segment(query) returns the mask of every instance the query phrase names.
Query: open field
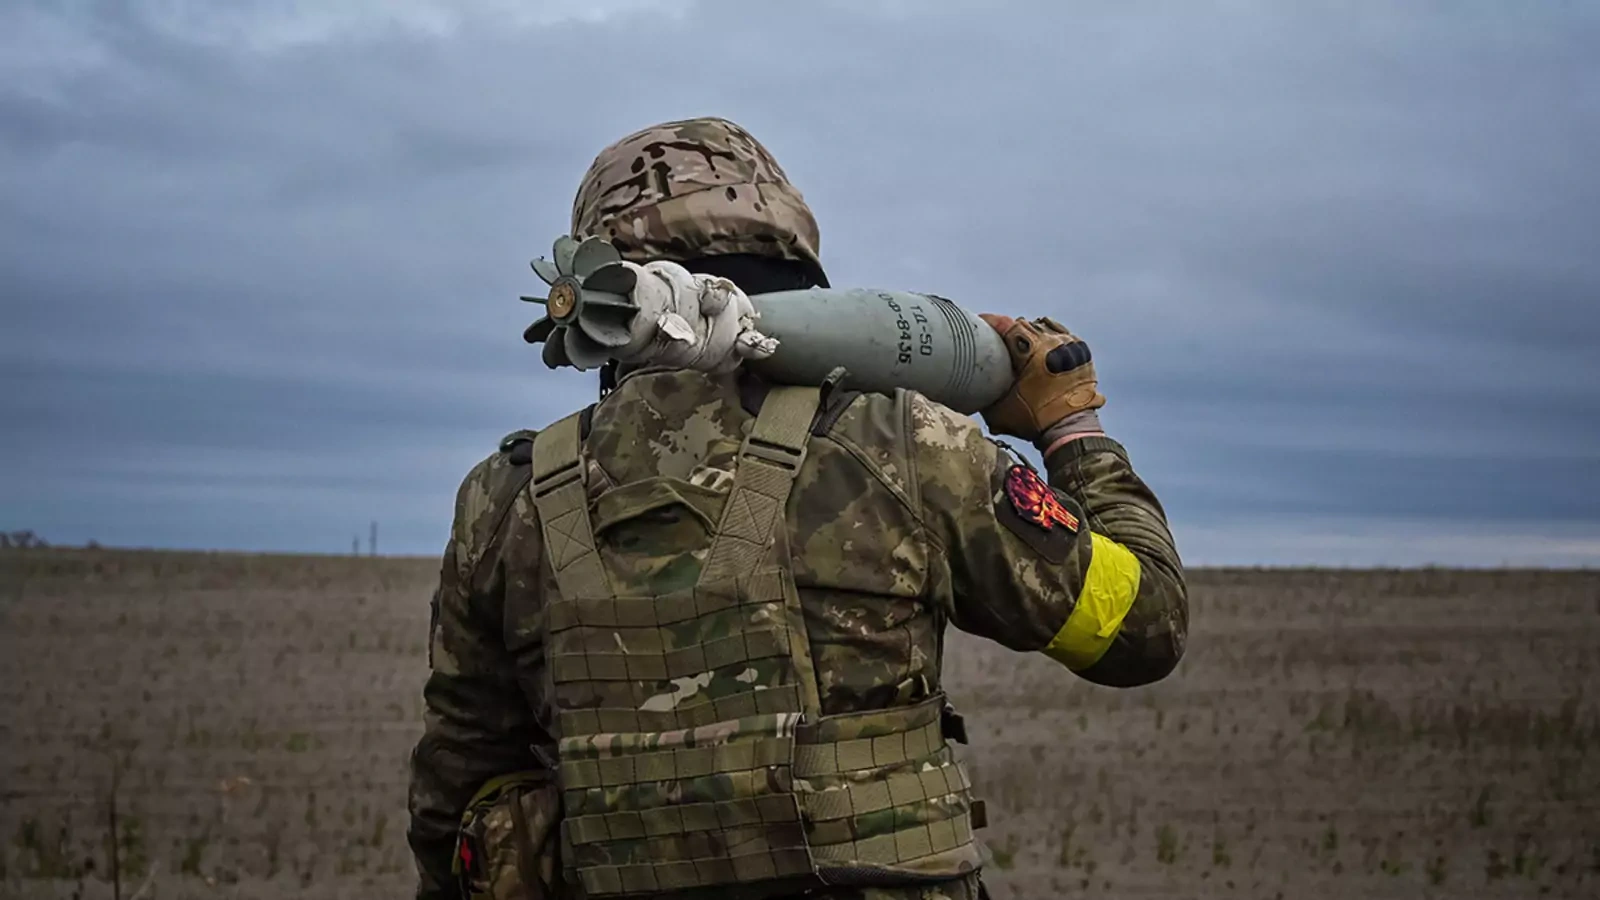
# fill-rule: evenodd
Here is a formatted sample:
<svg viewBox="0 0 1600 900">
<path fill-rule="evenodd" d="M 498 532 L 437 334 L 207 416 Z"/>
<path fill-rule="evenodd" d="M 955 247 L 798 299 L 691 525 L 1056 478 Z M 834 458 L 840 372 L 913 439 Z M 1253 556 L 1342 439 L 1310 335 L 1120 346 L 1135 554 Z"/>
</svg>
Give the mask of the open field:
<svg viewBox="0 0 1600 900">
<path fill-rule="evenodd" d="M 996 896 L 1280 897 L 1600 897 L 1600 572 L 1355 572 L 1227 570 L 1192 573 L 1193 634 L 1179 673 L 1156 687 L 1122 692 L 1085 685 L 1044 659 L 1018 657 L 974 640 L 952 640 L 946 678 L 975 738 L 968 755 L 980 793 L 990 801 L 991 882 Z M 110 897 L 107 805 L 115 770 L 123 897 L 310 897 L 406 895 L 412 875 L 403 836 L 406 756 L 419 728 L 428 598 L 434 561 L 51 550 L 0 552 L 0 897 Z"/>
</svg>

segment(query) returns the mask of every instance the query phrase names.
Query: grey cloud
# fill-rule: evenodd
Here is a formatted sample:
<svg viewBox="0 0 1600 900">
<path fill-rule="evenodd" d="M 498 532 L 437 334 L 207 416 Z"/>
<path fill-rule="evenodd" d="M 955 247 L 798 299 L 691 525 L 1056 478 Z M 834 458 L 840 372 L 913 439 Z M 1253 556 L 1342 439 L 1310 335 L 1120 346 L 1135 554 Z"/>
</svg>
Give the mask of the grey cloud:
<svg viewBox="0 0 1600 900">
<path fill-rule="evenodd" d="M 1500 4 L 1123 6 L 985 3 L 765 5 L 713 2 L 670 16 L 633 8 L 596 22 L 516 23 L 500 4 L 403 4 L 304 27 L 313 38 L 240 45 L 248 12 L 201 6 L 224 21 L 178 28 L 145 3 L 23 6 L 54 35 L 0 91 L 0 294 L 6 304 L 4 417 L 14 423 L 0 480 L 5 526 L 127 542 L 339 549 L 346 537 L 323 523 L 381 517 L 398 549 L 431 553 L 443 536 L 453 484 L 504 430 L 546 422 L 593 395 L 584 376 L 546 373 L 518 337 L 531 312 L 513 299 L 537 288 L 524 263 L 564 229 L 576 179 L 600 145 L 649 121 L 714 112 L 740 120 L 770 144 L 818 212 L 832 280 L 937 291 L 970 306 L 1056 315 L 1090 338 L 1102 365 L 1111 421 L 1185 533 L 1221 561 L 1221 524 L 1280 522 L 1358 555 L 1376 544 L 1335 540 L 1349 522 L 1431 524 L 1440 535 L 1489 518 L 1520 534 L 1527 559 L 1550 528 L 1578 529 L 1562 561 L 1600 524 L 1583 498 L 1600 495 L 1599 259 L 1590 247 L 1600 228 L 1599 12 L 1583 3 L 1508 10 Z M 60 451 L 87 432 L 116 434 L 117 464 Z M 1320 559 L 1311 538 L 1273 551 Z M 1437 555 L 1440 541 L 1414 540 L 1417 554 Z"/>
</svg>

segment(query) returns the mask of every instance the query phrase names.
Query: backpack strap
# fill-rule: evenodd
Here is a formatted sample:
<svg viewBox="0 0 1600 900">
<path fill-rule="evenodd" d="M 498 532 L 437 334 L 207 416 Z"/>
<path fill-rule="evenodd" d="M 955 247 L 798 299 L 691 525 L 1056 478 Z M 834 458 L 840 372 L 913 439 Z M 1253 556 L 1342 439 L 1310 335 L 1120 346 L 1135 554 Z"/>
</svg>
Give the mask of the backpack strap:
<svg viewBox="0 0 1600 900">
<path fill-rule="evenodd" d="M 743 442 L 735 469 L 735 477 L 698 582 L 704 584 L 733 578 L 762 563 L 768 555 L 774 530 L 783 519 L 790 491 L 804 461 L 811 428 L 819 401 L 818 387 L 775 386 L 769 390 L 748 436 Z"/>
<path fill-rule="evenodd" d="M 558 421 L 534 437 L 531 458 L 532 496 L 541 524 L 546 556 L 554 573 L 559 591 L 567 600 L 612 598 L 612 590 L 598 554 L 588 507 L 582 451 L 584 413 L 580 411 Z"/>
</svg>

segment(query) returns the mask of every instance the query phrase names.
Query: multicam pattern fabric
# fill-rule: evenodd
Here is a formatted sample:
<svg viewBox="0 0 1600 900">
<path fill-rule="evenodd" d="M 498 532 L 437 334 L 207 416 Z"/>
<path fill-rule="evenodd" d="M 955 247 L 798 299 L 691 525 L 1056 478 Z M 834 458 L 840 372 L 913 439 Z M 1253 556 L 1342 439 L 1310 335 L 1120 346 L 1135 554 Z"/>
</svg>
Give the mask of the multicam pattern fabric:
<svg viewBox="0 0 1600 900">
<path fill-rule="evenodd" d="M 820 238 L 817 223 L 802 196 L 767 149 L 741 127 L 724 119 L 707 117 L 668 122 L 648 127 L 624 138 L 600 152 L 584 177 L 573 206 L 571 232 L 576 237 L 600 236 L 611 242 L 629 260 L 640 263 L 655 259 L 683 260 L 695 255 L 750 254 L 798 260 L 819 267 Z"/>
<path fill-rule="evenodd" d="M 552 773 L 535 771 L 510 775 L 492 780 L 481 789 L 463 816 L 455 863 L 461 894 L 473 900 L 554 900 L 560 890 L 559 851 L 556 841 L 561 819 L 560 797 Z"/>
<path fill-rule="evenodd" d="M 1188 622 L 1182 569 L 1160 505 L 1113 440 L 1076 439 L 1046 459 L 1048 481 L 1081 529 L 1044 529 L 1016 518 L 1003 484 L 1014 459 L 984 435 L 976 422 L 911 393 L 857 396 L 824 436 L 812 439 L 783 521 L 822 711 L 826 715 L 911 708 L 939 696 L 942 632 L 948 624 L 1023 652 L 1044 651 L 1061 632 L 1085 586 L 1097 536 L 1126 548 L 1140 565 L 1137 592 L 1102 654 L 1075 674 L 1096 683 L 1128 687 L 1164 678 L 1181 655 Z M 478 465 L 462 484 L 435 605 L 426 730 L 413 757 L 411 840 L 421 876 L 419 897 L 455 897 L 450 868 L 460 814 L 481 783 L 502 773 L 555 765 L 558 738 L 548 633 L 561 602 L 544 557 L 539 522 L 527 493 L 528 467 L 503 450 Z M 741 406 L 738 377 L 648 370 L 631 374 L 594 410 L 587 443 L 589 501 L 608 570 L 663 595 L 693 589 L 705 551 L 703 539 L 718 520 L 752 416 Z M 890 899 L 972 895 L 976 874 L 942 884 L 842 889 L 821 896 Z M 672 708 L 717 702 L 710 685 L 691 680 L 671 686 Z M 643 485 L 622 508 L 605 499 L 617 485 Z M 924 764 L 907 767 L 926 794 Z"/>
</svg>

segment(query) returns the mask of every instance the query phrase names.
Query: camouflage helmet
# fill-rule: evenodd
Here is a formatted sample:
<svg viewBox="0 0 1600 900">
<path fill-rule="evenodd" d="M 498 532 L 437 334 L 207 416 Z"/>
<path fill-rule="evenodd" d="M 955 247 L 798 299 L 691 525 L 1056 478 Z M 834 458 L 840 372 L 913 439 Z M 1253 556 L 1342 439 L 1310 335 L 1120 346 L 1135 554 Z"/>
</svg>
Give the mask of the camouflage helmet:
<svg viewBox="0 0 1600 900">
<path fill-rule="evenodd" d="M 612 242 L 627 260 L 638 262 L 654 259 L 686 260 L 694 257 L 733 254 L 749 254 L 795 260 L 820 271 L 818 226 L 804 199 L 767 149 L 739 125 L 721 118 L 705 117 L 661 123 L 635 132 L 602 150 L 585 174 L 574 201 L 571 232 L 576 237 L 600 236 Z"/>
</svg>

